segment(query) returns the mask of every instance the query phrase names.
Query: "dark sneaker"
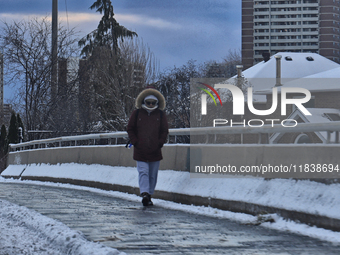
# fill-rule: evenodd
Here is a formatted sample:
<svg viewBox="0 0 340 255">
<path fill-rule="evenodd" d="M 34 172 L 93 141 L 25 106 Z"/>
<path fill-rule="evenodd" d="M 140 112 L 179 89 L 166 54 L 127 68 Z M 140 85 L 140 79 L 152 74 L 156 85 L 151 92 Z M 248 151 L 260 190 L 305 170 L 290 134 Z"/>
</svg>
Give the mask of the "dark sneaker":
<svg viewBox="0 0 340 255">
<path fill-rule="evenodd" d="M 153 206 L 153 202 L 151 200 L 151 196 L 149 194 L 149 199 L 148 206 Z"/>
<path fill-rule="evenodd" d="M 147 193 L 145 192 L 141 194 L 142 198 L 142 202 L 143 206 L 148 206 L 150 201 L 150 195 Z"/>
</svg>

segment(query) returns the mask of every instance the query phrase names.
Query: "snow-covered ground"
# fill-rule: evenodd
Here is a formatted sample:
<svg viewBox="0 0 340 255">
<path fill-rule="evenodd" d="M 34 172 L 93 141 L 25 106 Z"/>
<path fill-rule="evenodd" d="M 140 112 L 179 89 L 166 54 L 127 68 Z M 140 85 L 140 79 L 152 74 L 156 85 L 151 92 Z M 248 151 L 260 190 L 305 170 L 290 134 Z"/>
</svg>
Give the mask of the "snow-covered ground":
<svg viewBox="0 0 340 255">
<path fill-rule="evenodd" d="M 340 220 L 340 184 L 334 184 L 328 185 L 311 181 L 304 180 L 278 179 L 265 180 L 264 178 L 228 178 L 222 177 L 218 178 L 218 175 L 208 175 L 216 178 L 192 178 L 189 172 L 166 170 L 159 171 L 158 181 L 156 189 L 163 191 L 198 196 L 247 202 L 272 207 L 279 208 L 335 218 Z M 125 186 L 138 187 L 138 175 L 135 167 L 116 167 L 100 165 L 71 164 L 67 164 L 49 165 L 45 164 L 19 165 L 10 165 L 1 175 L 19 174 L 23 177 L 28 177 L 32 176 L 75 179 L 89 181 L 121 185 Z"/>
<path fill-rule="evenodd" d="M 276 179 L 268 181 L 261 178 L 190 178 L 190 173 L 168 170 L 159 172 L 159 180 L 156 188 L 164 191 L 241 201 L 249 202 L 286 209 L 310 213 L 340 219 L 340 184 L 327 185 L 317 182 Z M 0 232 L 6 229 L 6 235 L 0 236 L 0 247 L 16 247 L 36 249 L 38 255 L 41 248 L 46 250 L 39 254 L 61 254 L 68 249 L 75 249 L 71 254 L 82 254 L 80 249 L 93 250 L 93 254 L 115 254 L 115 250 L 106 251 L 102 245 L 86 241 L 81 233 L 71 230 L 64 225 L 30 210 L 11 204 L 10 213 L 5 207 L 9 205 L 3 200 L 0 204 Z M 97 165 L 64 164 L 58 165 L 43 165 L 11 166 L 5 171 L 19 172 L 26 168 L 22 176 L 46 176 L 96 181 L 138 187 L 138 182 L 136 169 L 132 167 L 114 167 Z M 275 223 L 265 222 L 260 225 L 283 231 L 288 231 L 335 243 L 340 246 L 340 233 L 285 220 L 277 215 L 269 215 L 275 219 Z M 245 223 L 258 223 L 259 219 L 257 217 L 240 213 L 234 213 L 207 207 L 183 205 L 172 202 L 157 199 L 153 199 L 154 203 L 166 208 L 185 211 L 191 213 L 205 215 L 212 217 L 225 218 Z M 48 183 L 33 181 L 24 181 L 0 178 L 0 182 L 16 182 L 55 186 L 66 188 L 81 189 L 104 194 L 116 197 L 140 202 L 140 197 L 134 195 L 66 184 Z M 34 235 L 21 234 L 24 227 L 28 231 L 36 231 Z M 58 229 L 51 232 L 51 228 Z"/>
<path fill-rule="evenodd" d="M 53 255 L 74 254 L 111 255 L 126 254 L 115 249 L 104 246 L 98 243 L 87 241 L 81 232 L 72 230 L 62 223 L 42 215 L 25 207 L 14 204 L 4 200 L 0 200 L 0 255 L 37 254 L 45 255 L 49 254 Z"/>
</svg>

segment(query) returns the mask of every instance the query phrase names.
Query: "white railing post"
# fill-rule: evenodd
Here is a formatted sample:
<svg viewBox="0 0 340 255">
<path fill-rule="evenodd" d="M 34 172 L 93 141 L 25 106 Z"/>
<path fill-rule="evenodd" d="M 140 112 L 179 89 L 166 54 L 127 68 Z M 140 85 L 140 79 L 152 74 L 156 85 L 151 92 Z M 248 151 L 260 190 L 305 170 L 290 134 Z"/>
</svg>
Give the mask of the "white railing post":
<svg viewBox="0 0 340 255">
<path fill-rule="evenodd" d="M 331 132 L 329 131 L 327 131 L 327 139 L 326 143 L 329 144 L 331 139 L 330 140 L 331 134 Z"/>
</svg>

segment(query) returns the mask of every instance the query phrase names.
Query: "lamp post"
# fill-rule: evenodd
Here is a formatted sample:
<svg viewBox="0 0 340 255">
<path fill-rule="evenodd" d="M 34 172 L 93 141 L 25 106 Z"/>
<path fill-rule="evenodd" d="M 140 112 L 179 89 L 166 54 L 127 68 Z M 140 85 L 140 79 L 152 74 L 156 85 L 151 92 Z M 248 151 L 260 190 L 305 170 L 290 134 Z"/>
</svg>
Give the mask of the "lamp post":
<svg viewBox="0 0 340 255">
<path fill-rule="evenodd" d="M 58 0 L 52 0 L 52 51 L 51 49 L 52 55 L 52 59 L 51 80 L 51 92 L 52 102 L 54 105 L 55 101 L 57 92 L 57 82 L 58 76 L 57 78 L 57 73 L 58 65 L 57 67 L 58 49 Z"/>
</svg>

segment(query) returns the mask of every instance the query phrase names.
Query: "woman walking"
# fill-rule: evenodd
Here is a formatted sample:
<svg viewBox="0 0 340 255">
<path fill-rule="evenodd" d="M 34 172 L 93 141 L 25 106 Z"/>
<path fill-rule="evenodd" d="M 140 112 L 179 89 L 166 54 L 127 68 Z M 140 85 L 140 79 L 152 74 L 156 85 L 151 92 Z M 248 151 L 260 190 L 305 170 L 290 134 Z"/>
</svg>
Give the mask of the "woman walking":
<svg viewBox="0 0 340 255">
<path fill-rule="evenodd" d="M 158 173 L 160 162 L 163 159 L 161 149 L 166 141 L 168 133 L 168 124 L 166 116 L 163 111 L 166 104 L 164 96 L 157 90 L 153 87 L 149 86 L 137 96 L 135 104 L 136 108 L 131 115 L 128 123 L 127 130 L 130 141 L 130 143 L 134 146 L 133 159 L 137 161 L 137 168 L 139 176 L 139 183 L 140 193 L 142 197 L 142 202 L 144 206 L 153 205 L 151 199 L 151 195 L 153 195 L 157 181 Z"/>
</svg>

